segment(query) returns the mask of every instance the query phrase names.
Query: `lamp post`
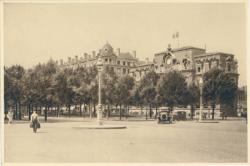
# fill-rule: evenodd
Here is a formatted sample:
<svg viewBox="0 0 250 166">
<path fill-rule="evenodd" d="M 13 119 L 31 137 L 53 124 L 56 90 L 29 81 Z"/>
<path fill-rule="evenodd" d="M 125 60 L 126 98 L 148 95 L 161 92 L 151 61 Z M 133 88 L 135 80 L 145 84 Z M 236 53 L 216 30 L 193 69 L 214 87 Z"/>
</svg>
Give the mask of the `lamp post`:
<svg viewBox="0 0 250 166">
<path fill-rule="evenodd" d="M 102 120 L 102 111 L 101 96 L 101 77 L 103 66 L 102 58 L 99 55 L 96 65 L 97 65 L 98 73 L 98 108 L 97 117 L 97 121 L 98 125 L 102 125 L 103 124 L 101 118 Z"/>
<path fill-rule="evenodd" d="M 202 104 L 203 106 L 202 101 L 202 95 L 203 83 L 203 79 L 202 77 L 199 81 L 200 91 L 200 104 L 199 117 L 199 122 L 203 121 L 202 120 L 202 106 L 203 108 Z"/>
</svg>

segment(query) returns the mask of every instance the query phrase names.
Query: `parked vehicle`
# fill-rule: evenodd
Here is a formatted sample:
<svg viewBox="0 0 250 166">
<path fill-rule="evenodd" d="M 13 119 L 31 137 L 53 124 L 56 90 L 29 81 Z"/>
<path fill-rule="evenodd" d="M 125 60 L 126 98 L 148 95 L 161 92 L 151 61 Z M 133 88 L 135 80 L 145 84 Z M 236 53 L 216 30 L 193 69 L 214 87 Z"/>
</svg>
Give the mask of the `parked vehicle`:
<svg viewBox="0 0 250 166">
<path fill-rule="evenodd" d="M 173 122 L 173 118 L 171 114 L 170 115 L 169 111 L 161 111 L 160 113 L 159 111 L 158 118 L 158 123 L 168 123 L 169 124 Z"/>
</svg>

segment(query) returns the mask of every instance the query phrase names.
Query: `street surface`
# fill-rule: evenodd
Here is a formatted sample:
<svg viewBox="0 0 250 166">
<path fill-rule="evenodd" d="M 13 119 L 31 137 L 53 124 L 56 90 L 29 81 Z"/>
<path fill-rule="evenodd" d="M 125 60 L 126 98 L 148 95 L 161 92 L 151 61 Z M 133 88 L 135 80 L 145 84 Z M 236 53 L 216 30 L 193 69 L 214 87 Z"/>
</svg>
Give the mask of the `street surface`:
<svg viewBox="0 0 250 166">
<path fill-rule="evenodd" d="M 128 129 L 78 129 L 73 127 L 94 124 L 94 121 L 83 120 L 79 121 L 71 122 L 64 121 L 56 123 L 42 123 L 38 133 L 33 133 L 27 122 L 18 122 L 11 124 L 5 124 L 5 162 L 204 162 L 208 163 L 221 162 L 241 162 L 239 163 L 247 162 L 247 123 L 243 120 L 237 120 L 219 121 L 219 123 L 198 123 L 194 121 L 184 121 L 173 124 L 157 124 L 156 121 L 106 121 L 105 124 L 116 125 L 126 125 Z"/>
</svg>

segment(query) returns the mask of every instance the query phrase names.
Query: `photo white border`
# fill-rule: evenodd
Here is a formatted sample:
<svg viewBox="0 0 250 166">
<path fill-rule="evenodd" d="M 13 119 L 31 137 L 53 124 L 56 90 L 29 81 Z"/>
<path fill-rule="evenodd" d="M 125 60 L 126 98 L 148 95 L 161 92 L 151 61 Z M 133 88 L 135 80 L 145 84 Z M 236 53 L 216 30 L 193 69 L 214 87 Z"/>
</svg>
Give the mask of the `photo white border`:
<svg viewBox="0 0 250 166">
<path fill-rule="evenodd" d="M 0 86 L 1 84 L 0 90 L 1 94 L 0 107 L 1 111 L 0 116 L 0 134 L 1 132 L 0 141 L 1 141 L 0 146 L 0 166 L 4 165 L 5 166 L 45 166 L 43 165 L 50 166 L 82 166 L 107 166 L 105 165 L 112 166 L 150 166 L 152 165 L 157 166 L 176 165 L 180 166 L 185 165 L 195 166 L 206 165 L 212 166 L 223 165 L 249 165 L 250 154 L 249 151 L 250 147 L 249 140 L 250 133 L 249 135 L 250 128 L 249 130 L 249 122 L 247 128 L 247 132 L 248 141 L 247 139 L 248 153 L 248 163 L 99 163 L 101 162 L 93 163 L 47 163 L 49 162 L 41 163 L 4 163 L 4 146 L 5 148 L 4 141 L 4 4 L 13 3 L 29 3 L 40 4 L 49 3 L 53 4 L 60 3 L 60 4 L 67 3 L 69 4 L 74 3 L 246 3 L 246 10 L 247 14 L 246 21 L 247 25 L 246 30 L 247 38 L 246 36 L 247 52 L 247 62 L 250 62 L 249 46 L 249 36 L 250 38 L 249 30 L 250 26 L 249 9 L 250 4 L 249 0 L 0 0 L 0 71 L 1 75 L 0 76 Z M 247 87 L 250 82 L 250 66 L 247 64 Z M 247 105 L 250 103 L 250 99 L 247 94 Z M 247 93 L 250 94 L 250 90 L 248 86 Z"/>
</svg>

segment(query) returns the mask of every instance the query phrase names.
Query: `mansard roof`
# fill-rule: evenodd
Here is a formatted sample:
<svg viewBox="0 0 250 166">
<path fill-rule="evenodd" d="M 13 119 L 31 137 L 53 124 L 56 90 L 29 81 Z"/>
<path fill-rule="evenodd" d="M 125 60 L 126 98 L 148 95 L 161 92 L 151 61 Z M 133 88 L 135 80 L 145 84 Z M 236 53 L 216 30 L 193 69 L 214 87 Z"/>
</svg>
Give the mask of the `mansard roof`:
<svg viewBox="0 0 250 166">
<path fill-rule="evenodd" d="M 172 52 L 176 52 L 186 50 L 192 49 L 196 49 L 205 51 L 205 49 L 191 46 L 183 46 L 185 47 L 175 48 L 170 51 Z M 159 52 L 154 55 L 157 55 L 163 54 L 169 51 L 161 51 L 163 52 Z"/>
<path fill-rule="evenodd" d="M 129 52 L 124 52 L 126 53 L 121 53 L 116 57 L 119 59 L 126 59 L 135 60 L 137 59 L 133 57 Z"/>
<path fill-rule="evenodd" d="M 172 49 L 173 52 L 187 50 L 192 49 L 205 50 L 205 49 L 191 46 L 186 46 L 184 47 L 176 48 Z"/>
<path fill-rule="evenodd" d="M 208 52 L 210 53 L 198 54 L 200 55 L 195 55 L 194 58 L 198 58 L 207 56 L 218 55 L 224 55 L 229 56 L 227 55 L 231 56 L 235 56 L 232 54 L 231 54 L 223 52 Z"/>
</svg>

